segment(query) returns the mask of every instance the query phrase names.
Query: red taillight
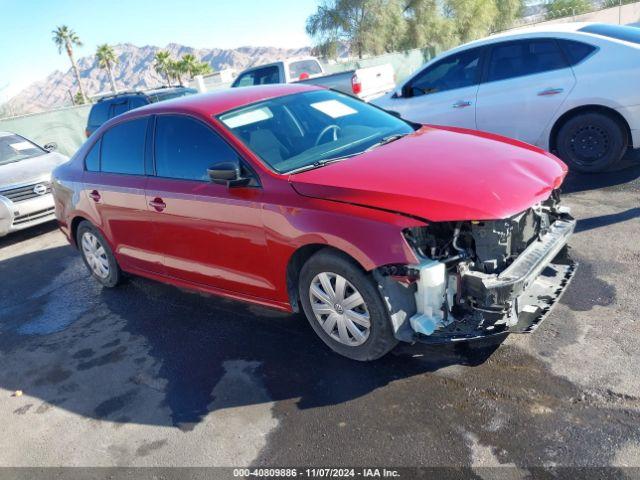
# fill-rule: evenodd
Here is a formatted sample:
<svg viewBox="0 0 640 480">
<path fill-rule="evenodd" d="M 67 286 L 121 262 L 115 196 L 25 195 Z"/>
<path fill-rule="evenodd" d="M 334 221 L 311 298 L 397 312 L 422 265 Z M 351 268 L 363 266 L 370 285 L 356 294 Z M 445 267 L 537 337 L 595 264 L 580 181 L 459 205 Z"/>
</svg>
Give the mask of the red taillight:
<svg viewBox="0 0 640 480">
<path fill-rule="evenodd" d="M 361 93 L 362 89 L 362 85 L 360 80 L 356 74 L 355 73 L 352 77 L 351 81 L 352 85 L 352 92 L 357 95 Z"/>
<path fill-rule="evenodd" d="M 85 134 L 88 139 L 91 134 L 91 132 L 87 129 L 85 129 Z"/>
</svg>

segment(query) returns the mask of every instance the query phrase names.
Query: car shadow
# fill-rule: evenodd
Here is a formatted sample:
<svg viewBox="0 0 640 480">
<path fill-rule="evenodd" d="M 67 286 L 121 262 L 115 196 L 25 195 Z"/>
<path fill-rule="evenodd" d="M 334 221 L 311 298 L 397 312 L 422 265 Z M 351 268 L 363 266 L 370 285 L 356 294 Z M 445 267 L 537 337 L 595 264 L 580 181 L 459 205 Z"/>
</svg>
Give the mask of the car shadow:
<svg viewBox="0 0 640 480">
<path fill-rule="evenodd" d="M 30 228 L 10 233 L 0 238 L 0 249 L 11 246 L 16 244 L 53 231 L 57 229 L 57 221 L 53 220 Z"/>
<path fill-rule="evenodd" d="M 484 363 L 505 338 L 466 344 L 436 346 L 403 344 L 382 359 L 368 363 L 355 362 L 332 353 L 315 335 L 301 314 L 290 315 L 242 303 L 190 292 L 141 278 L 132 278 L 116 289 L 103 289 L 90 277 L 73 247 L 63 246 L 0 261 L 0 276 L 7 278 L 4 297 L 0 302 L 0 351 L 4 360 L 0 375 L 0 387 L 10 391 L 23 390 L 25 394 L 43 400 L 38 410 L 54 405 L 86 417 L 124 423 L 172 425 L 185 430 L 193 429 L 211 411 L 265 402 L 292 400 L 300 410 L 339 404 L 364 396 L 392 382 L 419 375 L 427 375 L 453 365 L 474 366 Z M 256 395 L 256 386 L 264 390 L 267 395 Z"/>
<path fill-rule="evenodd" d="M 617 223 L 627 221 L 636 218 L 640 218 L 640 207 L 634 207 L 636 208 L 631 208 L 624 211 L 612 214 L 603 215 L 579 219 L 575 231 L 577 233 L 607 226 Z"/>
<path fill-rule="evenodd" d="M 561 188 L 564 193 L 574 193 L 602 188 L 613 187 L 634 181 L 640 179 L 640 149 L 629 152 L 614 170 L 592 174 L 586 174 L 570 171 Z"/>
</svg>

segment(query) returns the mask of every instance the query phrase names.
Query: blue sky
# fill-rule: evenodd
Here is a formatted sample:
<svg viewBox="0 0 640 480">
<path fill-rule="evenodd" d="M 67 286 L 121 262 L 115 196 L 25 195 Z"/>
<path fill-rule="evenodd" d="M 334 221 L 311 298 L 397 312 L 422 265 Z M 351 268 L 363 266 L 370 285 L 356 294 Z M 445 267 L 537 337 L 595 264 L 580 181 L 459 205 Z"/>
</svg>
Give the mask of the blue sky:
<svg viewBox="0 0 640 480">
<path fill-rule="evenodd" d="M 136 45 L 164 45 L 173 42 L 195 47 L 230 48 L 248 45 L 257 46 L 299 47 L 309 45 L 310 41 L 304 30 L 305 19 L 316 10 L 317 0 L 132 0 L 85 1 L 75 0 L 0 0 L 0 11 L 3 21 L 0 30 L 0 102 L 15 94 L 32 82 L 43 78 L 56 69 L 65 70 L 70 66 L 66 54 L 59 55 L 51 39 L 51 31 L 58 25 L 65 24 L 74 29 L 85 45 L 76 49 L 77 58 L 93 54 L 97 45 L 103 43 L 132 43 Z"/>
</svg>

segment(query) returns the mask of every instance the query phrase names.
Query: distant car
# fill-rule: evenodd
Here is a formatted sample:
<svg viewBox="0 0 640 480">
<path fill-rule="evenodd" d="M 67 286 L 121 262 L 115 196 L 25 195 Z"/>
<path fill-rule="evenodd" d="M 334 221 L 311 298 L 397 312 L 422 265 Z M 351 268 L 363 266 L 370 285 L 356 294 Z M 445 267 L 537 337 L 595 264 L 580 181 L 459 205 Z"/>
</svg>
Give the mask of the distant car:
<svg viewBox="0 0 640 480">
<path fill-rule="evenodd" d="M 95 130 L 109 119 L 125 112 L 148 104 L 162 101 L 198 93 L 196 89 L 179 86 L 180 87 L 166 87 L 145 91 L 130 91 L 120 92 L 116 94 L 102 96 L 98 100 L 92 107 L 89 116 L 85 132 L 88 138 Z"/>
<path fill-rule="evenodd" d="M 613 167 L 629 148 L 640 148 L 640 28 L 592 23 L 574 23 L 515 30 L 464 45 L 439 56 L 428 63 L 397 88 L 395 92 L 375 101 L 376 105 L 399 114 L 405 119 L 424 123 L 462 127 L 491 132 L 520 140 L 557 153 L 573 169 L 586 172 L 599 172 Z"/>
<path fill-rule="evenodd" d="M 565 247 L 576 223 L 560 203 L 559 190 L 568 168 L 554 155 L 516 140 L 455 128 L 437 128 L 410 123 L 347 95 L 314 86 L 291 84 L 228 89 L 137 109 L 106 122 L 78 151 L 70 161 L 54 170 L 52 182 L 60 227 L 72 244 L 77 246 L 91 274 L 106 287 L 115 287 L 127 272 L 186 287 L 289 311 L 304 311 L 314 331 L 334 351 L 356 360 L 372 360 L 385 354 L 400 341 L 450 342 L 511 332 L 530 333 L 547 316 L 573 276 L 576 268 Z"/>
<path fill-rule="evenodd" d="M 50 178 L 52 169 L 68 160 L 68 158 L 52 151 L 57 147 L 53 142 L 41 147 L 21 136 L 8 132 L 0 132 L 0 237 L 12 232 L 40 224 L 54 219 L 54 202 L 51 192 Z"/>
<path fill-rule="evenodd" d="M 275 62 L 250 68 L 241 72 L 231 86 L 234 88 L 239 87 L 286 83 L 300 83 L 317 85 L 352 95 L 366 101 L 370 101 L 393 90 L 395 86 L 395 80 L 393 68 L 390 64 L 381 65 L 350 70 L 330 74 L 326 74 L 320 62 L 315 57 L 306 57 Z"/>
</svg>

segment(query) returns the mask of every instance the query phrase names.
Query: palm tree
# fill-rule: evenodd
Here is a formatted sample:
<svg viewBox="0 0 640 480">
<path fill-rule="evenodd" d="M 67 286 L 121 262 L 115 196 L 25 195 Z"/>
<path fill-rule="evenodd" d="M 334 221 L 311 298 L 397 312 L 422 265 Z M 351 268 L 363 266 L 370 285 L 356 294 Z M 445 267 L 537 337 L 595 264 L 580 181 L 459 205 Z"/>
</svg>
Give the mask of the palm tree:
<svg viewBox="0 0 640 480">
<path fill-rule="evenodd" d="M 83 99 L 87 98 L 83 89 L 78 68 L 73 55 L 73 46 L 82 46 L 82 43 L 76 33 L 71 29 L 65 25 L 61 25 L 52 31 L 53 36 L 52 38 L 53 42 L 57 45 L 59 53 L 62 53 L 63 48 L 64 48 L 71 62 L 78 85 L 79 93 Z"/>
<path fill-rule="evenodd" d="M 113 93 L 117 93 L 117 90 L 113 74 L 113 66 L 118 63 L 118 59 L 113 48 L 107 44 L 102 44 L 97 47 L 96 53 L 96 57 L 98 61 L 99 66 L 107 70 L 108 75 L 111 86 Z"/>
<path fill-rule="evenodd" d="M 182 83 L 182 76 L 184 72 L 183 66 L 182 62 L 177 60 L 171 59 L 169 66 L 169 76 L 174 80 L 176 84 L 181 85 Z"/>
<path fill-rule="evenodd" d="M 190 54 L 186 54 L 181 57 L 180 63 L 180 70 L 185 73 L 192 79 L 195 73 L 198 69 L 200 63 L 194 55 Z"/>
<path fill-rule="evenodd" d="M 194 75 L 206 75 L 212 73 L 213 71 L 209 63 L 205 62 L 200 62 L 197 66 L 196 70 L 194 71 Z"/>
<path fill-rule="evenodd" d="M 172 63 L 173 61 L 169 52 L 167 51 L 158 51 L 155 55 L 155 59 L 154 68 L 160 75 L 164 75 L 167 80 L 169 86 L 171 86 L 171 77 Z"/>
</svg>

